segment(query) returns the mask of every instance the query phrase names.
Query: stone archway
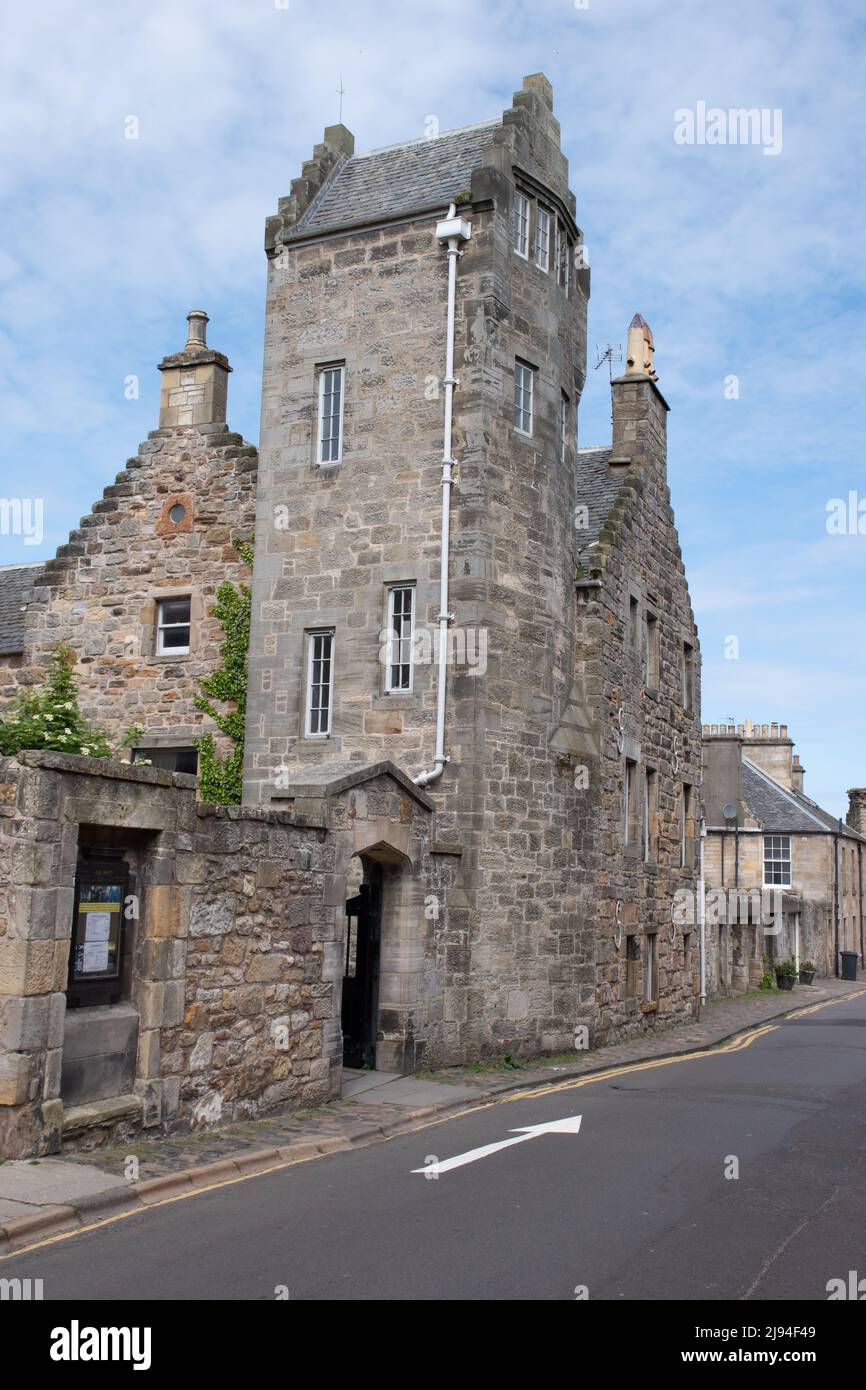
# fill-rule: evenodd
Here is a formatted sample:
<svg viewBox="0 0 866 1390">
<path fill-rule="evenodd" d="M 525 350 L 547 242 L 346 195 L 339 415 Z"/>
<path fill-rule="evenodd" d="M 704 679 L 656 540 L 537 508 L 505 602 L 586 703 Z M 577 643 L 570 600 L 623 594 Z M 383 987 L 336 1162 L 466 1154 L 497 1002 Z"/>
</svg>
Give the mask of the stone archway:
<svg viewBox="0 0 866 1390">
<path fill-rule="evenodd" d="M 375 971 L 375 980 L 367 995 L 368 1007 L 375 1009 L 375 1018 L 364 1021 L 371 1026 L 372 1059 L 366 1063 L 379 1071 L 411 1073 L 415 1066 L 413 1010 L 424 965 L 422 933 L 424 905 L 423 888 L 414 871 L 411 858 L 392 841 L 379 838 L 353 852 L 346 874 L 347 892 L 357 885 L 356 896 L 347 896 L 347 906 L 366 913 L 362 926 L 355 917 L 356 941 L 359 925 L 375 958 L 362 960 L 363 967 Z M 348 966 L 352 965 L 352 915 L 347 915 L 344 945 Z M 357 988 L 343 979 L 347 998 L 357 995 Z"/>
</svg>

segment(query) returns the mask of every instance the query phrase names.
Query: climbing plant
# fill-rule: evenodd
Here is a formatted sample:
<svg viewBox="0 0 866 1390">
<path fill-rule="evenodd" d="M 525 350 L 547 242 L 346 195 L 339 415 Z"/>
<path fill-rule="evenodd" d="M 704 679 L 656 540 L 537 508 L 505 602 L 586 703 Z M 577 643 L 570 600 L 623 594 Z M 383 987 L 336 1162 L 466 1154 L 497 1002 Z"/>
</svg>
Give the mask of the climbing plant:
<svg viewBox="0 0 866 1390">
<path fill-rule="evenodd" d="M 218 755 L 213 737 L 209 732 L 196 741 L 199 757 L 199 792 L 203 801 L 230 806 L 241 802 L 248 659 L 251 607 L 251 589 L 245 584 L 236 585 L 227 580 L 218 587 L 213 613 L 223 629 L 224 640 L 220 647 L 222 666 L 199 682 L 202 693 L 195 696 L 195 707 L 210 717 L 233 746 L 223 759 Z M 253 564 L 253 546 L 236 538 L 233 546 L 251 571 Z M 212 701 L 217 701 L 228 709 L 217 708 Z"/>
<path fill-rule="evenodd" d="M 104 731 L 84 718 L 79 708 L 77 683 L 74 673 L 76 655 L 70 647 L 59 643 L 54 649 L 41 687 L 19 693 L 9 713 L 0 722 L 0 755 L 13 755 L 23 750 L 49 750 L 105 758 L 114 756 Z"/>
</svg>

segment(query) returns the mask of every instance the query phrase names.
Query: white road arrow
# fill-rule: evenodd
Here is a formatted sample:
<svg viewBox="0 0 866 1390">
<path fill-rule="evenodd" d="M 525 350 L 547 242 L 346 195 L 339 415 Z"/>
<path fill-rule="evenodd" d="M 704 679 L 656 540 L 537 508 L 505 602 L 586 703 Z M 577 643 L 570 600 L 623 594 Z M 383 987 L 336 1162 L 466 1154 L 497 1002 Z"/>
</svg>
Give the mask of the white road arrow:
<svg viewBox="0 0 866 1390">
<path fill-rule="evenodd" d="M 565 1133 L 576 1134 L 580 1129 L 581 1115 L 560 1120 L 522 1128 L 512 1131 L 516 1137 L 503 1140 L 477 1148 L 443 1161 L 428 1164 L 411 1172 L 435 1176 L 478 1160 L 506 1148 L 549 1133 Z"/>
</svg>

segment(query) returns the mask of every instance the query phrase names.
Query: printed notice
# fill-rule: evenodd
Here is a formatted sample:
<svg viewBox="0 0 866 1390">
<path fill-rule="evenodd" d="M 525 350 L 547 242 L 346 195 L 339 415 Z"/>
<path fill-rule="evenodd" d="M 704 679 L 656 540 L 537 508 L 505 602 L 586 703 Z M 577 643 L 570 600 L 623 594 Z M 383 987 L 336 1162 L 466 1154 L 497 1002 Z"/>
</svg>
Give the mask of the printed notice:
<svg viewBox="0 0 866 1390">
<path fill-rule="evenodd" d="M 85 942 L 107 942 L 110 936 L 111 916 L 109 911 L 86 912 L 85 933 Z"/>
<path fill-rule="evenodd" d="M 109 968 L 109 947 L 107 942 L 85 942 L 83 950 L 83 973 L 93 973 L 105 971 Z"/>
</svg>

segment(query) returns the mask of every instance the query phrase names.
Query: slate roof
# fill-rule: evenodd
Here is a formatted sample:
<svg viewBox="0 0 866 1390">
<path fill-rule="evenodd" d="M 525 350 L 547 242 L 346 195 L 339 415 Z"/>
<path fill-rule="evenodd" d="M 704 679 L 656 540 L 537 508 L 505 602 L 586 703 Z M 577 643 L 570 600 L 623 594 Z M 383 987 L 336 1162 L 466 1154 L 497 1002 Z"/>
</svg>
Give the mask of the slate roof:
<svg viewBox="0 0 866 1390">
<path fill-rule="evenodd" d="M 44 567 L 41 563 L 0 567 L 0 655 L 14 655 L 23 651 L 25 608 L 30 599 L 33 588 Z"/>
<path fill-rule="evenodd" d="M 744 757 L 741 766 L 741 798 L 766 832 L 787 834 L 825 832 L 830 833 L 839 832 L 839 823 L 836 817 L 825 811 L 804 794 L 781 786 L 767 774 Z M 842 833 L 851 838 L 864 839 L 843 823 Z"/>
<path fill-rule="evenodd" d="M 576 459 L 576 484 L 575 499 L 577 505 L 586 505 L 590 511 L 588 529 L 576 531 L 581 550 L 585 546 L 597 541 L 624 480 L 623 472 L 611 472 L 608 465 L 612 451 L 610 447 L 578 448 Z"/>
<path fill-rule="evenodd" d="M 418 212 L 445 209 L 455 196 L 471 185 L 471 171 L 481 163 L 483 153 L 502 124 L 501 118 L 483 123 L 352 156 L 337 164 L 298 223 L 284 234 L 287 241 L 373 222 L 386 221 Z"/>
</svg>

